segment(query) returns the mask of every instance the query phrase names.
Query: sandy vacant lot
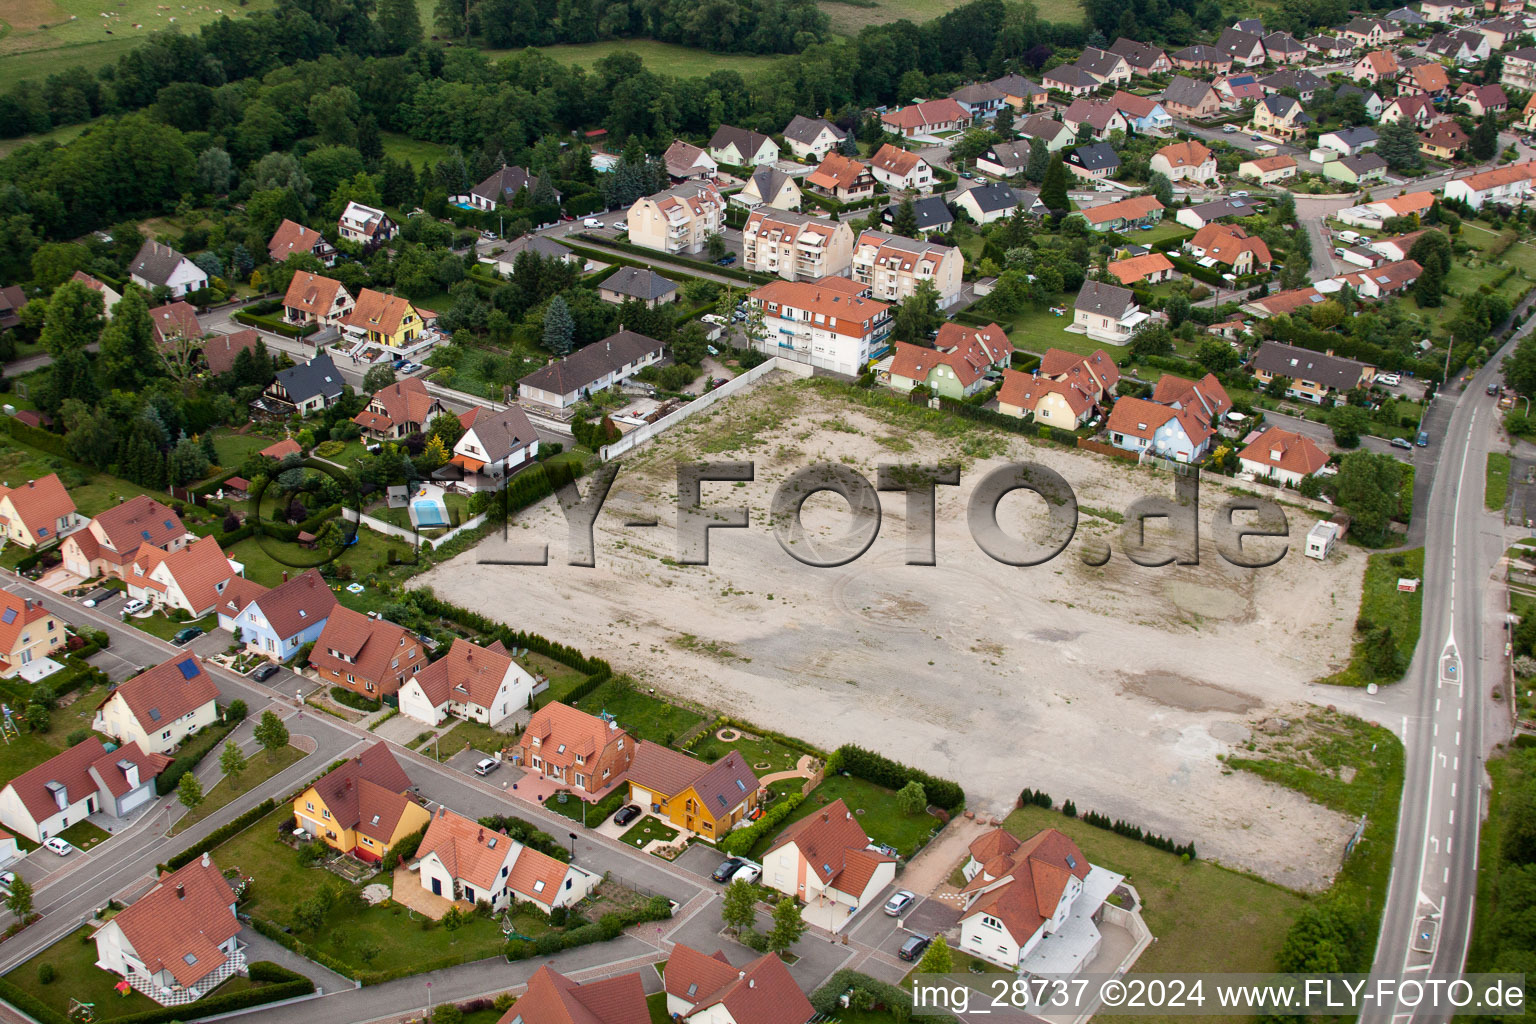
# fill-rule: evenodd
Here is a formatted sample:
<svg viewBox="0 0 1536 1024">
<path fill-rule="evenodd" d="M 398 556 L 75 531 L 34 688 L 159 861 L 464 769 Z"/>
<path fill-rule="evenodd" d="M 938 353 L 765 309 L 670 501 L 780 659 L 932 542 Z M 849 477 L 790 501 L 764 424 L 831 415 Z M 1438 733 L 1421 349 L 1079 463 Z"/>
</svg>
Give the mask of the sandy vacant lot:
<svg viewBox="0 0 1536 1024">
<path fill-rule="evenodd" d="M 962 781 L 976 809 L 1002 814 L 1025 786 L 1195 842 L 1203 854 L 1302 889 L 1324 885 L 1337 863 L 1351 823 L 1289 791 L 1223 767 L 1217 757 L 1246 742 L 1253 723 L 1313 696 L 1309 682 L 1347 658 L 1365 558 L 1345 551 L 1324 565 L 1300 555 L 1312 517 L 1290 508 L 1291 552 L 1270 570 L 1237 570 L 1218 557 L 1207 532 L 1211 510 L 1226 495 L 1208 486 L 1202 494 L 1202 557 L 1199 566 L 1142 568 L 1124 558 L 1115 517 L 1141 494 L 1172 494 L 1172 477 L 1103 457 L 1061 450 L 944 417 L 935 431 L 888 410 L 865 408 L 815 385 L 772 378 L 627 456 L 596 527 L 596 568 L 567 567 L 564 515 L 552 500 L 524 512 L 508 533 L 440 567 L 422 581 L 447 598 L 589 651 L 650 684 L 829 747 L 852 741 Z M 806 567 L 780 549 L 767 514 L 774 488 L 788 473 L 818 460 L 849 465 L 873 480 L 877 462 L 959 460 L 961 483 L 938 491 L 936 567 L 905 565 L 905 498 L 886 494 L 880 534 L 864 557 L 835 570 Z M 1069 480 L 1084 511 L 1072 545 L 1056 561 L 1030 568 L 1004 566 L 979 551 L 965 524 L 965 504 L 980 477 L 992 466 L 1029 459 L 1048 465 Z M 754 482 L 704 484 L 705 505 L 751 507 L 751 528 L 712 531 L 708 567 L 677 564 L 676 462 L 754 459 Z M 1044 504 L 1018 491 L 1002 500 L 998 522 L 1020 536 L 1041 533 Z M 508 543 L 549 542 L 551 566 L 540 568 L 480 564 Z M 810 530 L 844 532 L 850 518 L 841 499 L 822 494 L 805 504 Z M 1082 553 L 1107 541 L 1115 553 L 1102 568 L 1085 565 Z M 644 517 L 660 520 L 655 528 L 626 526 Z"/>
</svg>

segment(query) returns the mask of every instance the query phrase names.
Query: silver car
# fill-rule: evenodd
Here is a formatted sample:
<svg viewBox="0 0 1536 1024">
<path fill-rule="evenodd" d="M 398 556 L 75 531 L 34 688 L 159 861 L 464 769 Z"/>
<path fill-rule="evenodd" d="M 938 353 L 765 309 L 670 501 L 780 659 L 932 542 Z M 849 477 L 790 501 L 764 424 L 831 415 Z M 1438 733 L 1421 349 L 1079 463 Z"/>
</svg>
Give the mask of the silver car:
<svg viewBox="0 0 1536 1024">
<path fill-rule="evenodd" d="M 899 890 L 892 896 L 884 906 L 884 912 L 887 916 L 898 917 L 912 906 L 916 899 L 915 893 L 905 890 Z"/>
</svg>

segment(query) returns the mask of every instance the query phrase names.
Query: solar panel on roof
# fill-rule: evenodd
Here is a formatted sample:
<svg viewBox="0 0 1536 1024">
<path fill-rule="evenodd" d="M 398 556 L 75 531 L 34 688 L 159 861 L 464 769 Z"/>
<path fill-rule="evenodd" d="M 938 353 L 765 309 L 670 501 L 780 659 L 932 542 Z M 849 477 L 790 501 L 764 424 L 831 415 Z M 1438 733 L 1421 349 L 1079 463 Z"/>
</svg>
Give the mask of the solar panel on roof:
<svg viewBox="0 0 1536 1024">
<path fill-rule="evenodd" d="M 6 624 L 10 624 L 14 622 L 17 617 L 17 613 L 15 609 L 8 607 L 4 609 L 3 615 L 0 615 L 0 621 Z"/>
<path fill-rule="evenodd" d="M 193 659 L 189 658 L 178 663 L 177 666 L 186 681 L 193 679 L 199 674 L 199 669 L 196 663 Z"/>
<path fill-rule="evenodd" d="M 151 539 L 151 534 L 146 530 L 140 532 L 142 537 L 146 541 Z"/>
</svg>

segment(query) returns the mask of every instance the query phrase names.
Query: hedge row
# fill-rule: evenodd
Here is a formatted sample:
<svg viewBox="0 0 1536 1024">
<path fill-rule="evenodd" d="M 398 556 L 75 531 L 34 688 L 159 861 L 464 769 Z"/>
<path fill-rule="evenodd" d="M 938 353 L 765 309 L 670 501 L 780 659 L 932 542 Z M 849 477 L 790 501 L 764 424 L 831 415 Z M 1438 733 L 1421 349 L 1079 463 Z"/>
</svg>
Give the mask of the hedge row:
<svg viewBox="0 0 1536 1024">
<path fill-rule="evenodd" d="M 74 462 L 62 436 L 41 428 L 31 426 L 12 416 L 5 416 L 3 421 L 7 430 L 16 440 L 55 456 Z"/>
<path fill-rule="evenodd" d="M 428 589 L 411 591 L 410 600 L 424 613 L 450 620 L 501 640 L 506 648 L 525 647 L 550 659 L 585 673 L 611 673 L 611 666 L 604 660 L 585 656 L 577 649 L 550 640 L 538 634 L 514 630 L 481 614 L 444 601 Z"/>
<path fill-rule="evenodd" d="M 772 740 L 782 745 L 802 752 L 822 760 L 827 760 L 827 752 L 804 741 L 775 731 L 764 729 L 754 724 L 728 716 L 720 716 L 710 727 L 699 732 L 682 747 L 690 750 L 706 737 L 714 734 L 719 728 L 730 727 L 753 735 Z"/>
<path fill-rule="evenodd" d="M 1076 447 L 1077 434 L 1031 420 L 1024 420 L 960 400 L 940 396 L 940 406 L 941 410 L 1000 429 L 1071 447 Z"/>
<path fill-rule="evenodd" d="M 873 996 L 877 1006 L 891 1010 L 894 1020 L 911 1020 L 913 1010 L 912 997 L 906 990 L 857 971 L 845 968 L 837 971 L 820 987 L 808 997 L 812 1005 L 819 1015 L 836 1016 L 840 1010 L 840 998 L 849 990 L 861 990 Z M 929 1014 L 925 1014 L 925 1020 L 930 1019 Z"/>
<path fill-rule="evenodd" d="M 952 813 L 963 807 L 965 800 L 964 791 L 958 783 L 931 775 L 921 770 L 901 764 L 872 751 L 850 744 L 845 744 L 834 751 L 827 765 L 827 775 L 844 772 L 891 790 L 900 790 L 909 782 L 914 780 L 923 785 L 929 803 Z"/>
<path fill-rule="evenodd" d="M 209 852 L 254 824 L 276 809 L 277 805 L 274 799 L 269 798 L 213 831 L 202 840 L 168 860 L 165 866 L 172 871 L 177 870 L 201 856 L 205 852 Z"/>
<path fill-rule="evenodd" d="M 564 863 L 568 863 L 570 859 L 570 851 L 551 835 L 541 830 L 528 821 L 509 815 L 491 815 L 478 819 L 478 824 L 490 830 L 507 834 L 511 839 Z"/>
<path fill-rule="evenodd" d="M 310 946 L 276 924 L 264 918 L 252 917 L 250 923 L 258 933 L 279 943 L 291 951 L 354 981 L 362 981 L 358 969 Z M 425 968 L 418 967 L 413 970 L 424 970 Z"/>
<path fill-rule="evenodd" d="M 175 790 L 182 776 L 195 768 L 206 755 L 221 743 L 223 739 L 238 726 L 239 721 L 228 721 L 216 720 L 197 731 L 183 743 L 182 751 L 156 779 L 156 792 L 163 797 Z M 207 739 L 207 746 L 197 749 L 202 739 Z"/>
<path fill-rule="evenodd" d="M 804 795 L 800 793 L 791 793 L 780 797 L 762 817 L 747 827 L 730 831 L 719 844 L 721 851 L 729 855 L 745 855 L 756 843 L 781 825 L 804 799 Z"/>
<path fill-rule="evenodd" d="M 1092 826 L 1109 831 L 1170 853 L 1187 856 L 1191 860 L 1197 859 L 1195 844 L 1191 841 L 1181 845 L 1169 838 L 1143 830 L 1140 826 L 1117 819 L 1112 819 L 1097 812 L 1090 811 L 1081 816 L 1081 820 Z"/>
<path fill-rule="evenodd" d="M 233 314 L 232 319 L 247 326 L 262 328 L 271 332 L 292 338 L 308 337 L 319 329 L 319 324 L 313 323 L 300 326 L 287 323 L 279 318 L 252 314 L 243 310 Z"/>
<path fill-rule="evenodd" d="M 270 962 L 260 961 L 249 965 L 251 980 L 262 982 L 262 986 L 203 998 L 196 1003 L 194 1016 L 200 1018 L 236 1011 L 311 994 L 316 988 L 308 978 Z M 73 1024 L 70 1018 L 30 995 L 7 980 L 0 978 L 0 997 L 42 1024 Z M 112 1018 L 114 1024 L 158 1024 L 186 1019 L 188 1007 L 162 1007 L 153 1010 Z"/>
<path fill-rule="evenodd" d="M 595 942 L 615 940 L 627 928 L 637 924 L 668 919 L 672 916 L 672 905 L 665 897 L 653 897 L 640 907 L 603 915 L 596 923 L 583 924 L 564 932 L 550 931 L 533 940 L 513 940 L 507 944 L 505 955 L 509 962 L 547 955 Z"/>
</svg>

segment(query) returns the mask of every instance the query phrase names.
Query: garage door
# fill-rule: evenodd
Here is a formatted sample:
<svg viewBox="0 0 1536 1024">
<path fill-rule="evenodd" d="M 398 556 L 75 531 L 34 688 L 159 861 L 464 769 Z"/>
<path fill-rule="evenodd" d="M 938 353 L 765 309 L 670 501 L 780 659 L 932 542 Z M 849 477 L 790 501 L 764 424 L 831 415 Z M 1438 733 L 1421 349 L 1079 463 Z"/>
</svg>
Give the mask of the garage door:
<svg viewBox="0 0 1536 1024">
<path fill-rule="evenodd" d="M 643 806 L 649 805 L 654 801 L 649 791 L 632 785 L 631 786 L 631 797 L 632 801 Z"/>
<path fill-rule="evenodd" d="M 153 798 L 152 786 L 141 786 L 141 787 L 127 795 L 119 802 L 119 815 L 125 815 L 149 802 Z"/>
</svg>

